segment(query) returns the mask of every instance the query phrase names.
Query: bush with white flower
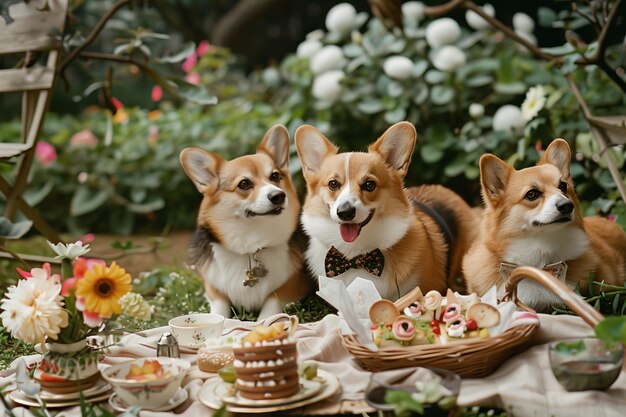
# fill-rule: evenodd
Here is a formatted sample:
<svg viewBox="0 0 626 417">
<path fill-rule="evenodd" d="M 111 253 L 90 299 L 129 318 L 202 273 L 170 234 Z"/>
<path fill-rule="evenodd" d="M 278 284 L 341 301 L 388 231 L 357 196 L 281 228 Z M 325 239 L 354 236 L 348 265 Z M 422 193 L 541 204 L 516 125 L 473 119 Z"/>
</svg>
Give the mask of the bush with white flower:
<svg viewBox="0 0 626 417">
<path fill-rule="evenodd" d="M 300 44 L 297 55 L 286 58 L 279 68 L 287 87 L 280 99 L 290 104 L 290 114 L 296 115 L 293 123 L 313 123 L 346 149 L 364 149 L 363 139 L 370 140 L 392 123 L 408 119 L 416 125 L 419 137 L 415 166 L 428 165 L 428 170 L 412 168 L 407 180 L 416 183 L 434 182 L 445 183 L 453 178 L 475 197 L 479 195 L 477 183 L 479 157 L 486 152 L 495 153 L 520 166 L 534 163 L 540 156 L 542 145 L 557 137 L 573 138 L 586 126 L 560 71 L 527 53 L 520 53 L 521 45 L 499 33 L 498 29 L 473 10 L 468 10 L 460 22 L 448 16 L 428 18 L 423 2 L 407 1 L 402 4 L 403 30 L 389 28 L 372 16 L 366 24 L 352 22 L 353 13 L 337 6 L 327 18 L 327 32 L 316 31 Z M 507 24 L 520 36 L 536 44 L 534 18 L 518 12 Z M 596 98 L 624 108 L 614 86 L 598 76 L 592 78 L 612 93 Z M 482 11 L 488 16 L 497 16 L 492 4 L 483 4 Z M 574 173 L 580 176 L 584 169 L 575 163 Z M 310 49 L 317 50 L 312 56 L 304 52 Z M 551 14 L 542 11 L 543 20 Z M 580 77 L 590 77 L 581 72 Z"/>
</svg>

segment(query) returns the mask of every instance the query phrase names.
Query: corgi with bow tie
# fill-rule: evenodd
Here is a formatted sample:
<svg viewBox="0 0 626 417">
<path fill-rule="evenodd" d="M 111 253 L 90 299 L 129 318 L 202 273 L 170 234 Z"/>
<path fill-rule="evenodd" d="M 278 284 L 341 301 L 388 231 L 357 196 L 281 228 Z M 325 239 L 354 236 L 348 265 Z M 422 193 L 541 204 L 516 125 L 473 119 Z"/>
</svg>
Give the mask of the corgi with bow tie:
<svg viewBox="0 0 626 417">
<path fill-rule="evenodd" d="M 371 280 L 383 298 L 395 300 L 418 286 L 424 291 L 437 290 L 444 293 L 451 280 L 460 273 L 461 259 L 474 237 L 477 221 L 470 207 L 454 192 L 442 186 L 423 186 L 406 189 L 403 184 L 416 142 L 416 130 L 410 122 L 401 122 L 392 126 L 365 152 L 339 153 L 337 147 L 314 127 L 306 125 L 297 128 L 295 141 L 307 186 L 307 194 L 301 220 L 309 241 L 306 257 L 309 268 L 313 274 L 341 279 L 347 285 L 358 276 Z"/>
</svg>

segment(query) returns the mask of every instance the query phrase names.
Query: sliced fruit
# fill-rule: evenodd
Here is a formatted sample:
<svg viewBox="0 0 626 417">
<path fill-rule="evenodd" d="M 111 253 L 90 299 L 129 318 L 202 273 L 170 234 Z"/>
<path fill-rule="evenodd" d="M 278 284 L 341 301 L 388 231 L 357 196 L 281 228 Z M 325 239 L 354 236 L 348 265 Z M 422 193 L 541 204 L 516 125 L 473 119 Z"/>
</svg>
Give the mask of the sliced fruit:
<svg viewBox="0 0 626 417">
<path fill-rule="evenodd" d="M 236 379 L 235 367 L 232 363 L 223 367 L 218 370 L 218 374 L 223 381 L 229 383 L 234 383 Z"/>
</svg>

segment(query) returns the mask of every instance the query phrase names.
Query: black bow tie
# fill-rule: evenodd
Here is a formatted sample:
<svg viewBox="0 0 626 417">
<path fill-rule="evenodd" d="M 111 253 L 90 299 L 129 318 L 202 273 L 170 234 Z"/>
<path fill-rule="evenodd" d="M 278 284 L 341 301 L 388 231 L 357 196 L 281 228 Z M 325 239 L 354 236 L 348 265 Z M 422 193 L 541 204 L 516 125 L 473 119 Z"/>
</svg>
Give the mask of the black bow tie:
<svg viewBox="0 0 626 417">
<path fill-rule="evenodd" d="M 347 259 L 342 253 L 333 246 L 332 246 L 325 256 L 325 271 L 327 277 L 334 277 L 341 274 L 350 269 L 363 269 L 372 274 L 380 277 L 384 267 L 384 256 L 379 248 L 365 254 L 359 255 L 351 259 Z"/>
</svg>

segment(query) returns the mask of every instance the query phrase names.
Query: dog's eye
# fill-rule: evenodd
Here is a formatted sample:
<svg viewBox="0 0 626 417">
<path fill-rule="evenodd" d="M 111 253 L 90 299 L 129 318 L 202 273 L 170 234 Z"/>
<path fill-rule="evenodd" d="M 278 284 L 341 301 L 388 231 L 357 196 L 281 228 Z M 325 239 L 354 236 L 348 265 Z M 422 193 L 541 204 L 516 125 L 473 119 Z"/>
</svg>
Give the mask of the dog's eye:
<svg viewBox="0 0 626 417">
<path fill-rule="evenodd" d="M 566 182 L 561 181 L 558 187 L 561 192 L 566 193 L 567 193 L 568 187 Z"/>
<path fill-rule="evenodd" d="M 368 181 L 367 181 L 360 187 L 364 190 L 370 192 L 374 191 L 375 187 L 376 189 L 376 184 L 374 181 L 370 180 Z"/>
<path fill-rule="evenodd" d="M 237 187 L 243 190 L 247 190 L 251 188 L 252 188 L 252 182 L 246 179 L 242 179 L 238 184 Z"/>
<path fill-rule="evenodd" d="M 525 199 L 532 201 L 536 200 L 541 194 L 541 193 L 539 190 L 535 189 L 530 189 L 525 195 Z"/>
<path fill-rule="evenodd" d="M 328 187 L 331 191 L 335 191 L 339 189 L 341 186 L 341 185 L 338 181 L 334 180 L 330 180 L 328 183 Z"/>
<path fill-rule="evenodd" d="M 276 171 L 274 171 L 270 176 L 269 178 L 271 182 L 278 183 L 280 180 L 280 173 Z"/>
</svg>

